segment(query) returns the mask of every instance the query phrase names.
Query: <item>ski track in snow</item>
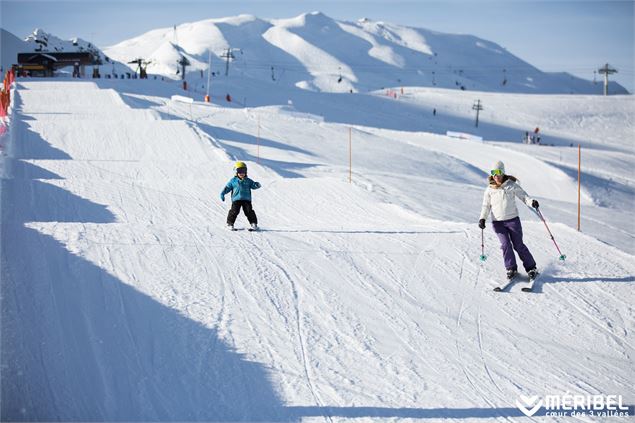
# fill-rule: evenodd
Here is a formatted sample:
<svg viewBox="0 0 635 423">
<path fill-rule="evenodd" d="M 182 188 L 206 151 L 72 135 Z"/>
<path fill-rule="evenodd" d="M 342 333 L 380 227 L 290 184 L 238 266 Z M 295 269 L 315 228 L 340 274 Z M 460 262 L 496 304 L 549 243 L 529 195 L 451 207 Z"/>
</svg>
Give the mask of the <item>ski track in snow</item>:
<svg viewBox="0 0 635 423">
<path fill-rule="evenodd" d="M 472 288 L 470 292 L 464 291 L 460 302 L 456 325 L 457 327 L 455 343 L 459 359 L 463 372 L 473 389 L 481 398 L 484 401 L 490 405 L 490 407 L 495 408 L 495 404 L 490 399 L 492 394 L 492 390 L 485 391 L 478 387 L 478 382 L 474 381 L 475 377 L 468 369 L 463 359 L 463 355 L 461 352 L 461 343 L 466 340 L 459 339 L 458 334 L 463 330 L 462 326 L 463 314 L 471 307 L 476 307 L 476 317 L 475 319 L 479 353 L 483 368 L 490 382 L 497 390 L 502 392 L 494 380 L 490 372 L 483 354 L 482 345 L 482 335 L 480 321 L 481 321 L 480 306 L 478 299 L 480 299 L 481 293 L 478 282 L 479 282 L 480 269 L 478 269 Z M 466 298 L 468 295 L 473 297 L 475 294 L 477 299 L 476 304 L 472 303 L 466 306 Z M 459 274 L 459 282 L 461 282 L 463 274 L 463 267 L 465 260 L 465 254 L 463 251 L 463 257 L 461 262 L 461 266 Z"/>
<path fill-rule="evenodd" d="M 294 311 L 295 326 L 297 333 L 297 344 L 300 351 L 301 359 L 307 384 L 316 403 L 319 407 L 324 407 L 325 403 L 322 399 L 320 394 L 314 382 L 315 377 L 313 374 L 312 365 L 307 350 L 308 347 L 302 324 L 301 301 L 299 289 L 291 276 L 284 268 L 284 261 L 275 254 L 275 250 L 269 241 L 265 240 L 270 252 L 272 253 L 272 257 L 266 258 L 266 262 L 270 264 L 287 283 L 289 285 L 294 303 Z M 332 421 L 331 417 L 327 415 L 328 421 Z M 252 234 L 252 238 L 255 236 L 260 234 Z M 264 254 L 261 256 L 264 258 Z"/>
</svg>

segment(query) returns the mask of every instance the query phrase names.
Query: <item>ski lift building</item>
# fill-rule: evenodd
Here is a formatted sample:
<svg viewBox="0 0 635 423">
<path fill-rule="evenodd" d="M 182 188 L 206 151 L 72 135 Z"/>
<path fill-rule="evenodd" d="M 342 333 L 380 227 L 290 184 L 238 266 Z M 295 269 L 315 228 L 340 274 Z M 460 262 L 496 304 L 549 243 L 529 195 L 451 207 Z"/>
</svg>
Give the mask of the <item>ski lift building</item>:
<svg viewBox="0 0 635 423">
<path fill-rule="evenodd" d="M 82 76 L 84 73 L 84 66 L 93 64 L 95 61 L 94 55 L 88 52 L 30 52 L 28 53 L 18 53 L 17 58 L 17 65 L 14 66 L 19 75 L 27 74 L 31 76 L 53 76 L 54 72 L 65 67 L 72 67 L 76 65 L 80 67 Z"/>
</svg>

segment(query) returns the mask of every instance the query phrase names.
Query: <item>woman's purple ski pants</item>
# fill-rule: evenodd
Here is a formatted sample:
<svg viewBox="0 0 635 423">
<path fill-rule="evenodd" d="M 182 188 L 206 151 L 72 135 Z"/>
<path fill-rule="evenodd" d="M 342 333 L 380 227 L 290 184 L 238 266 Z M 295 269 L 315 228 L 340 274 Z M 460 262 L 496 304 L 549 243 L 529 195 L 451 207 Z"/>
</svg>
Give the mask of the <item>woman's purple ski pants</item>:
<svg viewBox="0 0 635 423">
<path fill-rule="evenodd" d="M 521 222 L 519 216 L 509 220 L 492 222 L 493 228 L 500 241 L 504 259 L 505 266 L 507 270 L 517 270 L 517 265 L 514 250 L 517 252 L 521 260 L 526 271 L 536 267 L 536 263 L 528 248 L 523 241 L 523 236 Z"/>
</svg>

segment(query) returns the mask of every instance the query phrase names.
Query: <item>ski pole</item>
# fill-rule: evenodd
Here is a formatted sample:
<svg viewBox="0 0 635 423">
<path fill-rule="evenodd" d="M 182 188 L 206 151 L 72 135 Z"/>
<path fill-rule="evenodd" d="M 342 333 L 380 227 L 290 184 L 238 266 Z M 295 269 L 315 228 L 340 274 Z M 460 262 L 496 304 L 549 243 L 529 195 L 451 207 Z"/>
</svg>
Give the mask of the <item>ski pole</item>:
<svg viewBox="0 0 635 423">
<path fill-rule="evenodd" d="M 559 259 L 563 261 L 567 258 L 566 257 L 560 250 L 556 242 L 554 237 L 549 229 L 549 228 L 542 214 L 538 208 L 536 208 L 536 213 L 537 213 L 544 224 L 555 246 L 559 253 L 560 254 Z"/>
<path fill-rule="evenodd" d="M 484 253 L 484 229 L 481 229 L 481 239 L 482 237 L 481 244 L 482 253 L 479 258 L 482 262 L 486 261 L 487 257 Z"/>
</svg>

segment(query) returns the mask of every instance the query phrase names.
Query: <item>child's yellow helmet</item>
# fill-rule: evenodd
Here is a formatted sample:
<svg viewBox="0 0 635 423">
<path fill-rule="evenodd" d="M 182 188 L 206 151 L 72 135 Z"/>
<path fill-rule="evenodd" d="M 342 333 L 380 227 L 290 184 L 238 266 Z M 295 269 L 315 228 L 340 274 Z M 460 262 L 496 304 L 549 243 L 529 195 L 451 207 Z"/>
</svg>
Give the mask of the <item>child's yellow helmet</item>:
<svg viewBox="0 0 635 423">
<path fill-rule="evenodd" d="M 237 172 L 239 168 L 240 169 L 245 169 L 246 172 L 247 168 L 247 164 L 241 161 L 237 161 L 234 166 L 234 171 Z"/>
</svg>

